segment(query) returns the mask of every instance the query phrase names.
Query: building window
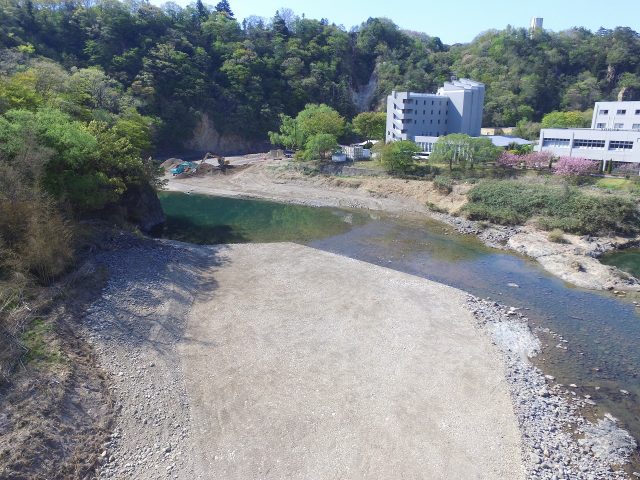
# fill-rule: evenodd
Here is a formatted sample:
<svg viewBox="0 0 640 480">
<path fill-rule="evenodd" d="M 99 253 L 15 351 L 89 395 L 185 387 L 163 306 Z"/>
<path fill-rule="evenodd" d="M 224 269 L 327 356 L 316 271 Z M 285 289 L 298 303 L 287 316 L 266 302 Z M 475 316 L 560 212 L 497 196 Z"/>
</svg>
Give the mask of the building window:
<svg viewBox="0 0 640 480">
<path fill-rule="evenodd" d="M 573 146 L 574 148 L 585 149 L 604 149 L 605 145 L 605 140 L 579 139 L 574 139 Z"/>
<path fill-rule="evenodd" d="M 616 113 L 619 115 L 625 115 L 626 113 L 626 109 L 618 109 Z"/>
<path fill-rule="evenodd" d="M 633 130 L 640 130 L 640 123 L 638 124 L 633 124 L 632 127 Z"/>
<path fill-rule="evenodd" d="M 543 141 L 543 147 L 567 148 L 569 147 L 570 141 L 569 139 L 555 138 L 544 138 Z"/>
<path fill-rule="evenodd" d="M 622 123 L 614 123 L 614 128 L 617 129 L 622 129 L 624 128 L 624 124 Z"/>
<path fill-rule="evenodd" d="M 602 115 L 606 115 L 610 112 L 606 109 L 605 110 L 601 110 L 600 113 Z"/>
<path fill-rule="evenodd" d="M 633 147 L 633 141 L 615 141 L 611 140 L 609 144 L 609 150 L 625 150 L 632 149 Z"/>
<path fill-rule="evenodd" d="M 434 113 L 434 110 L 431 110 L 431 115 L 435 114 Z"/>
<path fill-rule="evenodd" d="M 597 123 L 595 128 L 602 129 L 606 128 L 606 123 Z"/>
<path fill-rule="evenodd" d="M 430 122 L 430 124 L 433 124 L 433 119 L 431 119 Z"/>
<path fill-rule="evenodd" d="M 640 115 L 640 108 L 639 110 L 635 110 L 635 115 Z"/>
<path fill-rule="evenodd" d="M 432 99 L 432 105 L 434 105 L 434 101 Z"/>
</svg>

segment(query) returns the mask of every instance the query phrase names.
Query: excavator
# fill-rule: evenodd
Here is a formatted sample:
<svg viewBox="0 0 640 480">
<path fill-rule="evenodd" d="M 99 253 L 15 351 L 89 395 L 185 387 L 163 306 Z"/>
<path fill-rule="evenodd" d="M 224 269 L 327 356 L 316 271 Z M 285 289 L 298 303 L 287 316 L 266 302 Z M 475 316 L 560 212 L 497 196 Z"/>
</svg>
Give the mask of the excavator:
<svg viewBox="0 0 640 480">
<path fill-rule="evenodd" d="M 190 176 L 198 174 L 205 174 L 211 172 L 215 167 L 207 163 L 206 160 L 213 159 L 217 159 L 217 168 L 224 174 L 229 166 L 229 161 L 222 156 L 213 153 L 207 152 L 199 163 L 188 161 L 184 161 L 174 166 L 170 171 L 175 176 L 179 175 L 186 176 Z"/>
</svg>

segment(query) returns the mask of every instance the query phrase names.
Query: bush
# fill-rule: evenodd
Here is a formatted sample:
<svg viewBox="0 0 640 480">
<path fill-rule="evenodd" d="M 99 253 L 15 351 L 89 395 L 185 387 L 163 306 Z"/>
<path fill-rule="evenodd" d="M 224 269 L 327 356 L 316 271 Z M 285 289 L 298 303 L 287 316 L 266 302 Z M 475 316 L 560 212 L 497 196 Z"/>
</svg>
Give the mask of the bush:
<svg viewBox="0 0 640 480">
<path fill-rule="evenodd" d="M 414 142 L 405 140 L 390 143 L 380 147 L 380 162 L 389 173 L 398 174 L 406 174 L 411 170 L 415 162 L 414 161 L 413 156 L 421 150 Z"/>
<path fill-rule="evenodd" d="M 568 243 L 568 242 L 564 236 L 564 234 L 562 230 L 558 229 L 555 229 L 549 232 L 547 237 L 549 241 L 556 243 L 563 243 L 561 244 Z"/>
<path fill-rule="evenodd" d="M 451 193 L 453 190 L 453 182 L 452 178 L 444 176 L 436 176 L 433 181 L 436 188 L 440 193 L 447 194 Z"/>
<path fill-rule="evenodd" d="M 610 233 L 631 234 L 638 232 L 640 228 L 640 216 L 636 203 L 628 197 L 612 195 L 602 196 L 588 195 L 574 187 L 551 185 L 537 185 L 516 181 L 486 181 L 476 185 L 468 194 L 469 202 L 465 209 L 466 214 L 473 220 L 487 220 L 501 224 L 522 224 L 534 217 L 539 217 L 538 224 L 541 228 L 550 230 L 558 228 L 566 232 L 582 234 L 606 234 Z"/>
<path fill-rule="evenodd" d="M 582 158 L 566 157 L 561 157 L 553 166 L 553 171 L 555 175 L 566 176 L 583 176 L 598 172 L 598 162 Z"/>
</svg>

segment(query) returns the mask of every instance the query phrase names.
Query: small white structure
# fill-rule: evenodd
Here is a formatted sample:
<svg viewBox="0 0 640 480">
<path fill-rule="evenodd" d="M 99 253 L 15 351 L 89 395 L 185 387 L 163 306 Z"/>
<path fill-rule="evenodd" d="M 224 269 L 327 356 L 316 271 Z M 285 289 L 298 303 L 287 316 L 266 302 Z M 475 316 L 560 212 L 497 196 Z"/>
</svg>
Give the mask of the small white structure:
<svg viewBox="0 0 640 480">
<path fill-rule="evenodd" d="M 338 152 L 336 152 L 332 154 L 332 161 L 338 163 L 346 162 L 347 160 L 347 155 L 344 153 Z"/>
<path fill-rule="evenodd" d="M 532 17 L 530 25 L 530 31 L 535 31 L 544 29 L 543 28 L 543 18 L 539 17 Z"/>
<path fill-rule="evenodd" d="M 352 161 L 365 160 L 369 160 L 371 157 L 371 150 L 363 148 L 362 144 L 355 144 L 348 146 L 342 146 L 342 152 L 346 155 L 347 159 Z"/>
</svg>

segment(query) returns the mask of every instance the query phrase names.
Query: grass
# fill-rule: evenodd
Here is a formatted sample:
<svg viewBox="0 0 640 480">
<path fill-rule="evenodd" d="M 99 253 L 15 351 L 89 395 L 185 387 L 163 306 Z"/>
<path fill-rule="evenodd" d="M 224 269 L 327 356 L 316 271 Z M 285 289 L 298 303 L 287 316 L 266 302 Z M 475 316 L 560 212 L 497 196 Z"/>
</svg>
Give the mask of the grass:
<svg viewBox="0 0 640 480">
<path fill-rule="evenodd" d="M 596 186 L 600 188 L 612 190 L 626 190 L 633 185 L 631 181 L 627 179 L 617 178 L 601 178 L 596 182 Z"/>
<path fill-rule="evenodd" d="M 62 352 L 56 342 L 52 342 L 52 328 L 50 323 L 43 322 L 45 321 L 37 317 L 32 323 L 28 330 L 25 331 L 22 337 L 22 343 L 28 350 L 25 356 L 25 362 L 30 363 L 35 362 L 41 364 L 59 364 L 63 363 L 64 359 Z"/>
<path fill-rule="evenodd" d="M 578 188 L 564 184 L 544 183 L 537 183 L 529 181 L 505 180 L 501 181 L 488 180 L 478 183 L 468 194 L 469 202 L 464 209 L 468 217 L 474 220 L 488 220 L 495 223 L 511 225 L 523 224 L 535 217 L 540 227 L 546 230 L 560 229 L 566 232 L 580 234 L 634 234 L 640 230 L 640 214 L 637 203 L 627 195 L 591 195 Z"/>
<path fill-rule="evenodd" d="M 569 243 L 565 237 L 564 238 L 564 233 L 561 229 L 555 229 L 548 233 L 548 237 L 549 241 L 556 243 L 563 244 Z"/>
</svg>

